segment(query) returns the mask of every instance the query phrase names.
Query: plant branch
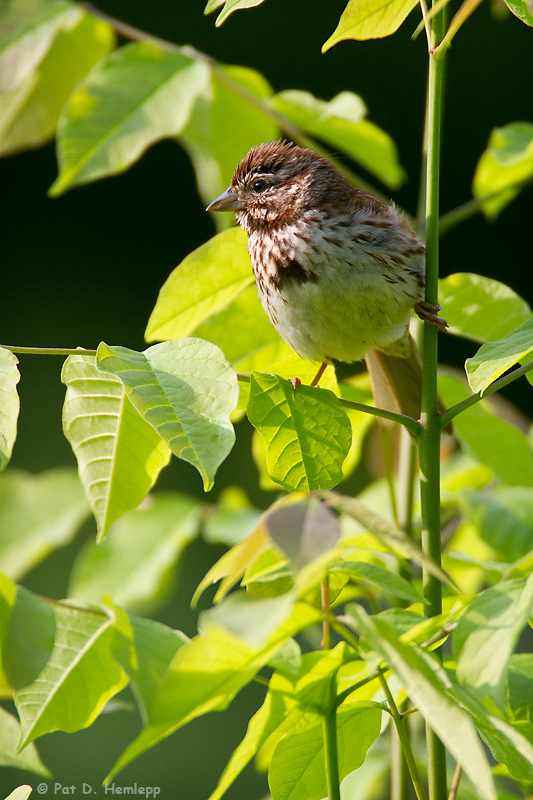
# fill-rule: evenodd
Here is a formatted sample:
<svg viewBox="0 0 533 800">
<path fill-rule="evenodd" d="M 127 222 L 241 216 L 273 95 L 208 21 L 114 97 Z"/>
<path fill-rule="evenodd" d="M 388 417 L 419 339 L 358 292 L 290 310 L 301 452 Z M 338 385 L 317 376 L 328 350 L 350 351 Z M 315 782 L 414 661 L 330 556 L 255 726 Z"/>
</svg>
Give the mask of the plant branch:
<svg viewBox="0 0 533 800">
<path fill-rule="evenodd" d="M 462 773 L 462 765 L 457 761 L 452 783 L 448 800 L 455 800 L 457 793 L 460 780 Z"/>
<path fill-rule="evenodd" d="M 330 678 L 330 707 L 328 713 L 324 716 L 323 723 L 323 733 L 325 764 L 326 780 L 329 800 L 340 800 L 340 782 L 338 762 L 337 729 L 336 715 L 337 711 L 336 695 L 337 691 L 337 686 L 336 673 Z"/>
<path fill-rule="evenodd" d="M 511 190 L 515 190 L 519 191 L 533 181 L 531 177 L 525 180 L 518 181 L 503 188 L 495 190 L 480 197 L 474 198 L 441 216 L 439 230 L 440 236 L 444 235 L 450 230 L 457 225 L 481 211 L 484 204 L 489 201 Z"/>
<path fill-rule="evenodd" d="M 215 59 L 191 46 L 181 46 L 130 25 L 110 15 L 88 2 L 83 2 L 79 5 L 91 15 L 106 22 L 119 34 L 128 39 L 139 41 L 149 42 L 163 49 L 174 52 L 179 52 L 188 57 L 204 62 L 210 69 L 213 75 L 229 89 L 266 115 L 279 127 L 281 131 L 295 142 L 301 146 L 313 149 L 333 163 L 349 182 L 361 189 L 374 195 L 383 202 L 388 203 L 390 199 L 352 170 L 333 157 L 313 139 L 305 134 L 300 128 L 229 76 L 218 64 Z"/>
<path fill-rule="evenodd" d="M 18 346 L 0 345 L 0 348 L 6 349 L 15 354 L 57 355 L 60 356 L 83 355 L 96 356 L 97 351 L 83 348 L 51 348 L 29 347 Z"/>
<path fill-rule="evenodd" d="M 401 744 L 402 748 L 413 784 L 418 800 L 427 800 L 426 795 L 416 764 L 407 732 L 404 726 L 404 722 L 399 712 L 384 676 L 380 674 L 379 679 L 384 692 L 386 696 Z"/>
<path fill-rule="evenodd" d="M 483 391 L 474 394 L 457 404 L 446 410 L 438 420 L 440 427 L 443 428 L 459 414 L 463 411 L 496 392 L 533 369 L 533 360 L 514 370 L 507 375 L 499 379 L 493 383 Z"/>
</svg>

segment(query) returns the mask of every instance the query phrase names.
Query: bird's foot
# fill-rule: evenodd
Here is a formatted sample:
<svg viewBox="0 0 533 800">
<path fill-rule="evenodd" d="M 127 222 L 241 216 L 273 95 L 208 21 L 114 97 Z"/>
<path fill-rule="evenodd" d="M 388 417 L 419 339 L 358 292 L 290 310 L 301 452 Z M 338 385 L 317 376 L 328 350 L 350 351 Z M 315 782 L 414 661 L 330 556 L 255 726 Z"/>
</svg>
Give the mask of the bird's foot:
<svg viewBox="0 0 533 800">
<path fill-rule="evenodd" d="M 415 310 L 420 319 L 433 325 L 440 331 L 445 331 L 448 326 L 447 321 L 437 315 L 437 312 L 441 310 L 441 306 L 439 304 L 435 305 L 424 301 L 420 301 L 415 306 Z"/>
</svg>

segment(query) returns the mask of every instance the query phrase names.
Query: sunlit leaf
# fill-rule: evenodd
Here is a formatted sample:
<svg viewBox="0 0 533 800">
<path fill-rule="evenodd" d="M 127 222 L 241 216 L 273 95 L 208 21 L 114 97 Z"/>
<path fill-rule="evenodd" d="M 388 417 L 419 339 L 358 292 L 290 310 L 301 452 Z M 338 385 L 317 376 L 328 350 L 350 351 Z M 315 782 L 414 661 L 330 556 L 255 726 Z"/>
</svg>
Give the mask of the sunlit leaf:
<svg viewBox="0 0 533 800">
<path fill-rule="evenodd" d="M 75 25 L 83 13 L 81 9 L 73 3 L 66 0 L 13 0 L 0 4 L 0 93 L 9 92 L 17 88 L 39 64 L 45 56 L 59 30 Z"/>
<path fill-rule="evenodd" d="M 270 101 L 270 105 L 300 128 L 335 148 L 344 152 L 367 169 L 389 187 L 397 188 L 405 181 L 405 173 L 399 162 L 397 148 L 391 137 L 376 125 L 364 118 L 367 112 L 366 106 L 359 96 L 349 91 L 343 91 L 328 102 L 316 98 L 309 92 L 297 90 L 286 90 L 275 95 Z"/>
<path fill-rule="evenodd" d="M 9 462 L 17 433 L 17 423 L 20 405 L 18 393 L 16 388 L 21 376 L 17 367 L 18 361 L 15 355 L 5 348 L 0 347 L 0 472 L 4 470 Z"/>
<path fill-rule="evenodd" d="M 503 562 L 512 563 L 524 557 L 533 550 L 533 488 L 518 486 L 496 486 L 489 492 L 466 492 L 460 496 L 460 505 L 467 521 L 475 527 L 479 536 L 499 557 Z"/>
<path fill-rule="evenodd" d="M 528 122 L 513 122 L 501 128 L 496 128 L 492 131 L 487 148 L 481 157 L 476 168 L 473 185 L 473 193 L 475 197 L 481 197 L 487 194 L 501 190 L 501 194 L 484 202 L 483 211 L 488 219 L 495 219 L 499 214 L 518 194 L 524 183 L 533 180 L 533 124 Z"/>
<path fill-rule="evenodd" d="M 103 538 L 112 522 L 141 502 L 170 458 L 170 450 L 157 433 L 142 417 L 129 400 L 119 379 L 112 375 L 102 373 L 96 366 L 94 356 L 69 356 L 63 367 L 62 380 L 67 386 L 63 415 L 64 432 L 76 455 L 80 477 L 97 522 L 99 538 Z"/>
<path fill-rule="evenodd" d="M 477 460 L 486 465 L 505 483 L 511 486 L 533 486 L 533 457 L 531 448 L 524 434 L 514 425 L 489 413 L 487 400 L 475 404 L 454 418 L 454 429 L 463 445 Z M 465 386 L 456 378 L 450 375 L 441 375 L 439 379 L 439 392 L 446 406 L 450 407 L 470 396 Z"/>
<path fill-rule="evenodd" d="M 48 778 L 52 775 L 42 762 L 34 744 L 32 742 L 19 752 L 17 750 L 21 732 L 19 720 L 9 713 L 2 707 L 0 707 L 0 765 L 24 769 Z"/>
<path fill-rule="evenodd" d="M 262 3 L 264 0 L 209 0 L 203 13 L 208 14 L 215 10 L 221 6 L 224 6 L 218 16 L 215 24 L 218 26 L 222 24 L 227 17 L 235 10 L 254 7 Z"/>
<path fill-rule="evenodd" d="M 222 310 L 255 282 L 246 245 L 247 239 L 246 233 L 241 228 L 233 228 L 217 235 L 188 255 L 184 260 L 171 274 L 160 291 L 156 305 L 149 320 L 145 334 L 147 341 L 176 339 L 190 334 L 204 321 Z"/>
<path fill-rule="evenodd" d="M 303 604 L 297 604 L 290 619 L 276 631 L 273 637 L 262 647 L 254 646 L 216 625 L 209 626 L 189 643 L 181 647 L 174 658 L 154 699 L 150 713 L 150 723 L 126 749 L 113 768 L 106 781 L 110 779 L 140 754 L 191 720 L 208 712 L 225 708 L 241 688 L 246 685 L 284 641 L 299 631 L 318 621 L 321 613 Z"/>
<path fill-rule="evenodd" d="M 23 472 L 9 471 L 0 478 L 0 571 L 14 579 L 19 579 L 55 549 L 69 543 L 90 512 L 83 490 L 77 475 L 73 469 L 64 468 L 46 471 L 38 475 L 31 475 Z"/>
<path fill-rule="evenodd" d="M 32 787 L 28 785 L 21 785 L 15 789 L 7 796 L 5 800 L 27 800 L 32 792 Z"/>
<path fill-rule="evenodd" d="M 482 699 L 490 697 L 504 712 L 506 676 L 509 661 L 524 627 L 533 613 L 533 575 L 526 582 L 519 579 L 500 583 L 482 592 L 467 608 L 452 636 L 454 657 L 457 662 L 457 679 Z"/>
<path fill-rule="evenodd" d="M 394 553 L 399 553 L 404 557 L 410 558 L 451 587 L 456 588 L 448 575 L 430 558 L 424 553 L 419 545 L 401 529 L 373 511 L 361 501 L 335 492 L 324 492 L 323 497 L 333 508 L 355 519 L 381 542 Z"/>
<path fill-rule="evenodd" d="M 331 565 L 331 571 L 345 572 L 357 581 L 362 581 L 371 585 L 371 586 L 392 596 L 400 598 L 412 603 L 421 602 L 423 599 L 419 592 L 404 578 L 397 574 L 377 565 L 366 562 L 351 561 L 350 560 L 337 562 Z"/>
<path fill-rule="evenodd" d="M 507 6 L 515 16 L 517 16 L 521 21 L 530 26 L 533 26 L 533 10 L 531 4 L 528 4 L 528 0 L 504 0 Z"/>
<path fill-rule="evenodd" d="M 439 281 L 439 300 L 443 307 L 443 314 L 447 319 L 449 332 L 481 343 L 498 340 L 508 334 L 532 316 L 530 305 L 509 287 L 493 279 L 471 273 L 455 273 Z"/>
<path fill-rule="evenodd" d="M 51 606 L 55 620 L 55 640 L 50 658 L 42 671 L 34 681 L 15 693 L 15 702 L 21 722 L 21 744 L 24 745 L 47 732 L 58 730 L 73 732 L 90 725 L 98 715 L 108 700 L 127 685 L 127 676 L 111 656 L 110 647 L 113 621 L 106 615 L 55 603 Z M 76 697 L 76 703 L 71 703 L 72 697 Z"/>
<path fill-rule="evenodd" d="M 295 392 L 290 382 L 277 376 L 269 376 L 253 372 L 247 413 L 250 420 L 263 436 L 267 445 L 267 464 L 271 477 L 289 491 L 307 491 L 320 488 L 330 488 L 342 479 L 342 465 L 351 444 L 351 427 L 347 416 L 334 394 L 326 390 L 300 385 Z"/>
<path fill-rule="evenodd" d="M 188 122 L 177 139 L 188 153 L 194 166 L 199 192 L 205 206 L 227 189 L 235 168 L 252 146 L 279 138 L 279 130 L 266 112 L 241 95 L 242 91 L 251 93 L 253 97 L 261 101 L 271 96 L 272 90 L 265 78 L 254 70 L 239 66 L 218 66 L 225 76 L 236 83 L 236 91 L 225 84 L 217 73 L 213 73 L 201 96 L 196 100 Z M 212 217 L 217 227 L 222 230 L 233 224 L 233 215 L 213 212 Z"/>
<path fill-rule="evenodd" d="M 0 155 L 9 154 L 26 148 L 39 146 L 53 138 L 62 107 L 79 80 L 85 76 L 95 64 L 113 48 L 115 39 L 112 29 L 105 23 L 88 14 L 84 14 L 73 28 L 60 30 L 49 51 L 34 72 L 30 73 L 16 89 L 0 95 Z"/>
<path fill-rule="evenodd" d="M 209 79 L 208 65 L 173 50 L 163 49 L 151 43 L 141 42 L 121 47 L 99 62 L 84 80 L 79 83 L 64 109 L 58 125 L 58 155 L 60 174 L 50 190 L 50 196 L 56 196 L 74 186 L 124 171 L 139 158 L 148 146 L 161 139 L 178 135 L 186 124 L 195 100 L 203 91 Z"/>
<path fill-rule="evenodd" d="M 527 357 L 533 352 L 533 317 L 529 317 L 524 323 L 496 342 L 489 342 L 482 345 L 474 356 L 466 360 L 465 367 L 469 383 L 473 392 L 483 393 L 488 387 L 492 383 L 504 373 L 519 362 L 531 360 Z"/>
<path fill-rule="evenodd" d="M 369 617 L 361 606 L 349 605 L 347 610 L 353 621 L 355 627 L 368 643 L 400 678 L 410 699 L 432 729 L 455 758 L 463 765 L 463 769 L 482 796 L 490 800 L 497 800 L 490 767 L 474 726 L 468 715 L 447 694 L 445 688 L 430 665 L 436 660 L 423 653 L 415 646 L 409 646 L 401 642 L 394 632 L 382 621 Z"/>
<path fill-rule="evenodd" d="M 414 0 L 350 0 L 343 12 L 337 28 L 322 48 L 324 52 L 340 41 L 347 39 L 363 40 L 383 37 L 393 34 L 400 26 L 410 13 L 419 4 Z"/>
<path fill-rule="evenodd" d="M 196 467 L 202 477 L 206 491 L 212 487 L 216 471 L 233 446 L 236 437 L 228 416 L 238 403 L 238 383 L 236 373 L 230 366 L 221 350 L 210 343 L 199 339 L 187 338 L 154 345 L 142 353 L 123 347 L 111 347 L 102 342 L 98 349 L 97 359 L 99 369 L 117 376 L 121 381 L 132 404 L 176 455 Z"/>
<path fill-rule="evenodd" d="M 98 604 L 105 595 L 110 595 L 114 602 L 123 608 L 144 613 L 160 605 L 170 587 L 178 559 L 186 546 L 198 533 L 203 506 L 191 497 L 171 493 L 153 495 L 140 507 L 129 512 L 114 524 L 108 537 L 100 544 L 89 542 L 76 560 L 71 577 L 68 596 L 89 603 Z"/>
<path fill-rule="evenodd" d="M 340 531 L 336 515 L 322 503 L 314 498 L 307 498 L 300 502 L 289 502 L 277 504 L 264 514 L 262 522 L 275 544 L 279 547 L 297 569 L 310 563 L 333 548 L 340 537 Z"/>
<path fill-rule="evenodd" d="M 136 698 L 143 724 L 147 724 L 149 720 L 149 713 L 155 696 L 176 653 L 190 639 L 180 632 L 153 620 L 136 617 L 121 619 L 120 627 L 125 636 L 122 640 L 119 636 L 112 653 L 124 669 L 130 680 L 130 686 Z M 117 609 L 117 613 L 122 616 L 123 612 Z"/>
<path fill-rule="evenodd" d="M 276 746 L 269 771 L 269 784 L 273 800 L 319 800 L 327 796 L 328 790 L 325 769 L 323 721 L 318 720 L 312 727 L 285 735 Z M 362 765 L 369 748 L 380 733 L 382 710 L 378 704 L 362 702 L 347 709 L 339 709 L 336 713 L 339 780 Z"/>
</svg>

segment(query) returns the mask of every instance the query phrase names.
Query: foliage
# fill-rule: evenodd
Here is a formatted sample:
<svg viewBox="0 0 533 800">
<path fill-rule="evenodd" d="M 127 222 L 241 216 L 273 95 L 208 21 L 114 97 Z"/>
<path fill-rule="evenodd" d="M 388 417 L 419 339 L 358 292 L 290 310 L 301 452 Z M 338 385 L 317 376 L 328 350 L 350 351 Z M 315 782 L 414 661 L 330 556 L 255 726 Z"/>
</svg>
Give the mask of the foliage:
<svg viewBox="0 0 533 800">
<path fill-rule="evenodd" d="M 66 388 L 62 425 L 78 462 L 79 479 L 70 468 L 32 476 L 9 469 L 0 479 L 0 687 L 15 704 L 19 720 L 2 707 L 1 763 L 49 776 L 33 742 L 50 731 L 76 732 L 90 725 L 128 684 L 134 694 L 143 728 L 111 767 L 107 780 L 178 728 L 211 711 L 222 711 L 253 679 L 267 686 L 264 699 L 209 799 L 218 800 L 252 759 L 267 770 L 273 800 L 339 798 L 339 782 L 363 765 L 370 749 L 395 726 L 419 800 L 424 800 L 426 772 L 431 800 L 443 797 L 447 777 L 419 754 L 404 711 L 417 712 L 484 799 L 493 800 L 508 786 L 529 792 L 533 783 L 533 655 L 514 651 L 533 614 L 533 458 L 531 438 L 486 397 L 532 367 L 533 327 L 530 305 L 504 284 L 472 273 L 453 274 L 439 284 L 452 334 L 481 345 L 460 376 L 442 375 L 438 389 L 448 409 L 443 416 L 427 414 L 436 403 L 436 363 L 424 366 L 424 413 L 421 422 L 373 406 L 366 376 L 338 379 L 330 366 L 319 389 L 291 383 L 293 377 L 309 382 L 317 368 L 294 355 L 265 320 L 256 295 L 243 231 L 229 227 L 187 256 L 163 286 L 146 328 L 147 350 L 100 344 L 97 351 L 68 350 L 61 377 Z M 66 0 L 15 0 L 0 7 L 0 153 L 6 155 L 57 137 L 59 172 L 50 195 L 127 170 L 156 140 L 174 138 L 190 156 L 205 203 L 225 189 L 235 165 L 252 144 L 285 135 L 322 153 L 325 145 L 340 151 L 387 187 L 397 188 L 405 178 L 393 140 L 367 117 L 361 97 L 345 90 L 329 101 L 290 88 L 275 94 L 264 77 L 241 66 L 223 66 L 193 48 L 163 42 Z M 269 509 L 255 509 L 236 487 L 213 504 L 175 492 L 149 493 L 173 455 L 195 466 L 208 492 L 235 441 L 233 422 L 246 414 L 255 429 L 253 447 L 263 487 L 279 493 Z M 493 131 L 475 172 L 472 203 L 493 220 L 533 176 L 533 123 L 513 122 Z M 142 616 L 159 607 L 185 546 L 197 536 L 231 546 L 201 581 L 193 601 L 211 584 L 220 582 L 213 607 L 201 613 L 194 638 Z M 372 482 L 357 500 L 332 490 L 362 464 L 362 441 L 379 416 L 383 438 L 403 423 L 420 445 L 422 503 L 414 470 L 403 470 L 399 483 L 390 469 L 386 503 L 383 482 Z M 15 583 L 52 551 L 71 541 L 91 510 L 97 526 L 97 543 L 88 543 L 77 558 L 66 601 L 44 599 Z M 343 39 L 377 38 L 394 33 L 417 3 L 350 0 L 324 50 Z M 442 0 L 429 12 L 422 1 L 431 61 L 427 141 L 435 145 L 439 60 L 475 4 L 466 0 L 444 34 Z M 17 348 L 0 347 L 0 471 L 8 465 L 15 440 L 19 407 Z M 436 187 L 428 171 L 428 287 L 435 276 Z M 438 484 L 440 428 L 455 419 L 454 451 L 442 464 L 442 497 Z M 218 25 L 233 11 L 258 5 L 261 0 L 210 0 L 205 12 L 219 10 Z M 530 6 L 507 3 L 516 16 L 531 25 Z M 352 184 L 370 188 L 351 168 L 341 165 Z M 323 648 L 304 646 L 321 626 Z M 140 39 L 116 48 L 116 32 Z M 22 785 L 9 796 L 21 800 L 32 790 Z M 412 456 L 413 441 L 405 435 L 402 453 Z M 446 533 L 440 562 L 441 511 Z M 398 499 L 412 512 L 399 514 Z M 458 795 L 471 796 L 464 781 Z"/>
</svg>

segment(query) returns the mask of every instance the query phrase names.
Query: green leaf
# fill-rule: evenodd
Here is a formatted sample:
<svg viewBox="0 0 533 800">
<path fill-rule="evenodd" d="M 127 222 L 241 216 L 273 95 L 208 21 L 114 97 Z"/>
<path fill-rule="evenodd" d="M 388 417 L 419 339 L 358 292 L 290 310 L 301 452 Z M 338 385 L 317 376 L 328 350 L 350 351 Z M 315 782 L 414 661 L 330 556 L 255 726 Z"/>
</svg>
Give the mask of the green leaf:
<svg viewBox="0 0 533 800">
<path fill-rule="evenodd" d="M 113 655 L 124 669 L 130 680 L 130 686 L 135 696 L 144 725 L 148 724 L 150 711 L 155 696 L 176 653 L 189 639 L 182 633 L 153 620 L 135 617 L 126 621 L 128 636 L 124 639 L 119 639 L 113 650 Z"/>
<path fill-rule="evenodd" d="M 177 339 L 190 334 L 205 320 L 219 312 L 255 282 L 247 249 L 247 235 L 241 228 L 233 228 L 217 235 L 188 255 L 184 260 L 171 274 L 160 291 L 156 305 L 149 320 L 145 334 L 146 341 Z"/>
<path fill-rule="evenodd" d="M 119 379 L 98 370 L 94 356 L 70 356 L 63 366 L 62 379 L 67 388 L 63 412 L 64 432 L 72 447 L 77 458 L 80 477 L 97 523 L 99 541 L 103 538 L 112 523 L 126 512 L 137 506 L 144 498 L 156 480 L 162 468 L 169 462 L 171 453 L 167 445 L 132 405 Z"/>
<path fill-rule="evenodd" d="M 517 16 L 521 21 L 530 26 L 533 26 L 533 11 L 530 4 L 528 5 L 527 0 L 504 0 L 507 6 L 515 16 Z"/>
<path fill-rule="evenodd" d="M 0 93 L 10 92 L 19 86 L 41 62 L 49 50 L 58 31 L 75 25 L 83 13 L 81 9 L 67 0 L 12 0 L 0 5 Z"/>
<path fill-rule="evenodd" d="M 452 638 L 454 658 L 457 662 L 457 679 L 472 690 L 480 699 L 491 698 L 501 710 L 505 711 L 505 693 L 507 669 L 511 657 L 523 629 L 533 613 L 533 575 L 526 583 L 519 579 L 500 583 L 482 592 L 470 605 L 461 618 Z"/>
<path fill-rule="evenodd" d="M 146 421 L 150 423 L 174 454 L 196 467 L 202 477 L 206 492 L 212 487 L 217 469 L 233 447 L 236 436 L 228 416 L 238 403 L 238 383 L 236 374 L 219 348 L 203 340 L 191 338 L 154 345 L 141 353 L 122 347 L 111 347 L 101 342 L 97 356 L 99 370 L 116 375 L 121 381 L 131 402 Z"/>
<path fill-rule="evenodd" d="M 337 28 L 323 46 L 322 51 L 324 52 L 340 41 L 347 39 L 363 40 L 383 37 L 393 34 L 400 26 L 410 13 L 419 4 L 414 0 L 350 0 L 343 12 Z"/>
<path fill-rule="evenodd" d="M 187 123 L 195 100 L 204 91 L 209 79 L 209 69 L 206 64 L 186 56 L 179 52 L 163 49 L 151 43 L 142 42 L 127 45 L 120 48 L 98 63 L 72 94 L 61 116 L 58 127 L 58 155 L 60 173 L 49 192 L 51 196 L 56 196 L 74 186 L 122 172 L 134 163 L 150 145 L 161 139 L 178 135 Z"/>
<path fill-rule="evenodd" d="M 329 698 L 330 677 L 340 669 L 341 665 L 353 657 L 353 651 L 349 650 L 344 643 L 330 651 L 309 653 L 303 655 L 299 666 L 295 673 L 274 673 L 270 679 L 268 691 L 263 705 L 251 719 L 245 736 L 233 753 L 216 787 L 209 800 L 219 800 L 251 760 L 262 747 L 272 752 L 284 734 L 308 727 L 311 721 L 321 722 L 320 714 L 324 700 Z"/>
<path fill-rule="evenodd" d="M 18 743 L 20 739 L 20 726 L 19 721 L 2 707 L 0 707 L 0 765 L 26 770 L 42 776 L 50 778 L 51 774 L 42 762 L 34 744 L 32 742 L 19 752 L 17 750 Z"/>
<path fill-rule="evenodd" d="M 511 486 L 533 486 L 533 457 L 529 443 L 523 433 L 514 425 L 489 413 L 486 409 L 490 407 L 485 400 L 470 407 L 454 418 L 454 429 L 466 450 L 482 463 L 487 465 L 503 482 Z M 439 393 L 448 408 L 467 398 L 469 394 L 465 386 L 457 379 L 448 375 L 444 375 L 439 378 Z"/>
<path fill-rule="evenodd" d="M 347 611 L 359 633 L 400 678 L 411 701 L 456 760 L 462 764 L 465 772 L 481 795 L 489 800 L 497 800 L 490 767 L 474 726 L 468 715 L 448 696 L 443 685 L 436 675 L 437 662 L 427 653 L 423 655 L 416 645 L 408 646 L 400 641 L 396 635 L 383 621 L 369 617 L 361 606 L 349 605 Z M 434 661 L 435 670 L 431 665 Z"/>
<path fill-rule="evenodd" d="M 514 721 L 522 721 L 533 722 L 533 654 L 529 653 L 518 653 L 512 655 L 509 663 L 508 676 L 508 703 L 511 714 Z"/>
<path fill-rule="evenodd" d="M 302 130 L 344 152 L 391 188 L 399 188 L 405 180 L 406 175 L 399 162 L 397 149 L 393 139 L 379 127 L 365 119 L 367 109 L 362 99 L 357 95 L 348 91 L 341 92 L 328 102 L 315 98 L 310 92 L 295 90 L 286 90 L 275 95 L 270 101 L 270 105 Z"/>
<path fill-rule="evenodd" d="M 331 565 L 330 570 L 334 572 L 346 572 L 357 581 L 362 581 L 368 583 L 379 590 L 383 591 L 392 596 L 406 600 L 412 603 L 423 602 L 423 598 L 417 590 L 405 579 L 389 570 L 374 564 L 366 562 L 350 561 L 340 561 Z"/>
<path fill-rule="evenodd" d="M 28 785 L 21 785 L 11 792 L 9 796 L 4 800 L 26 800 L 30 795 L 32 791 L 32 787 Z"/>
<path fill-rule="evenodd" d="M 291 637 L 298 631 L 320 620 L 320 612 L 302 604 L 297 604 L 290 619 L 276 633 L 266 645 L 257 648 L 217 625 L 210 625 L 189 643 L 181 647 L 172 662 L 155 696 L 150 713 L 150 723 L 126 749 L 106 779 L 107 782 L 136 757 L 191 720 L 208 712 L 225 709 L 237 692 L 250 681 L 257 671 L 266 663 L 282 642 Z"/>
<path fill-rule="evenodd" d="M 497 342 L 487 342 L 480 347 L 475 356 L 466 360 L 465 364 L 468 380 L 473 392 L 483 393 L 488 387 L 492 383 L 504 373 L 519 362 L 527 361 L 527 357 L 533 350 L 533 317 L 531 317 L 522 324 Z"/>
<path fill-rule="evenodd" d="M 274 800 L 320 800 L 328 795 L 325 768 L 323 727 L 321 721 L 307 729 L 288 734 L 281 739 L 275 748 L 269 772 L 269 786 Z M 347 709 L 338 709 L 337 714 L 337 735 L 339 776 L 340 780 L 362 764 L 369 748 L 380 733 L 382 712 L 381 708 L 378 704 L 362 702 Z"/>
<path fill-rule="evenodd" d="M 342 464 L 348 453 L 351 441 L 351 428 L 349 420 L 334 394 L 327 390 L 301 385 L 294 391 L 292 384 L 278 376 L 270 376 L 254 372 L 251 379 L 250 398 L 247 411 L 250 421 L 262 435 L 267 446 L 267 463 L 270 476 L 289 491 L 308 491 L 315 489 L 332 487 L 342 479 Z"/>
<path fill-rule="evenodd" d="M 212 73 L 209 84 L 194 105 L 189 121 L 177 139 L 188 153 L 194 166 L 199 193 L 205 205 L 226 190 L 236 167 L 252 146 L 279 138 L 279 130 L 267 114 L 238 92 L 243 89 L 261 102 L 272 96 L 272 89 L 263 76 L 254 70 L 239 66 L 219 66 L 218 70 L 237 84 L 234 90 L 224 83 L 216 72 Z M 233 215 L 213 212 L 212 217 L 217 227 L 224 229 L 233 224 Z"/>
<path fill-rule="evenodd" d="M 499 214 L 519 193 L 524 183 L 533 180 L 533 124 L 526 122 L 512 122 L 501 128 L 496 128 L 492 131 L 487 148 L 479 160 L 474 177 L 473 186 L 474 197 L 482 197 L 487 194 L 501 190 L 501 194 L 485 201 L 482 206 L 487 219 L 495 219 Z M 522 0 L 521 5 L 525 7 L 525 2 Z"/>
<path fill-rule="evenodd" d="M 532 317 L 532 311 L 528 303 L 510 288 L 496 280 L 472 273 L 455 273 L 439 281 L 439 299 L 443 306 L 443 312 L 448 323 L 449 332 L 480 343 L 501 339 L 527 320 Z"/>
<path fill-rule="evenodd" d="M 4 671 L 11 687 L 15 690 L 21 689 L 34 681 L 49 661 L 54 642 L 56 624 L 53 611 L 49 604 L 23 587 L 18 587 L 8 623 L 4 646 Z"/>
<path fill-rule="evenodd" d="M 399 553 L 404 557 L 412 559 L 440 580 L 456 590 L 454 583 L 446 573 L 430 558 L 424 553 L 419 545 L 401 529 L 397 527 L 381 516 L 377 514 L 359 500 L 334 492 L 324 492 L 323 497 L 327 503 L 337 510 L 355 519 L 367 530 L 371 533 L 390 550 L 394 553 Z"/>
<path fill-rule="evenodd" d="M 235 10 L 254 7 L 262 3 L 264 0 L 208 0 L 207 4 L 204 10 L 204 14 L 210 13 L 221 6 L 224 6 L 216 21 L 216 26 L 220 26 L 229 15 Z"/>
<path fill-rule="evenodd" d="M 63 468 L 47 471 L 35 476 L 23 472 L 11 471 L 0 477 L 0 571 L 14 579 L 19 579 L 55 549 L 69 543 L 89 514 L 87 503 L 77 475 L 73 469 Z"/>
<path fill-rule="evenodd" d="M 492 550 L 502 562 L 512 564 L 530 553 L 533 547 L 533 492 L 530 487 L 512 486 L 495 486 L 488 492 L 468 491 L 460 495 L 460 505 L 467 522 L 474 526 L 479 536 Z"/>
<path fill-rule="evenodd" d="M 87 611 L 56 603 L 51 605 L 55 619 L 56 632 L 54 644 L 49 661 L 33 683 L 16 692 L 14 697 L 21 724 L 21 747 L 44 734 L 56 730 L 71 732 L 87 727 L 93 722 L 107 702 L 127 684 L 127 677 L 111 655 L 110 649 L 113 621 L 105 615 L 97 612 Z M 74 696 L 77 702 L 72 702 Z"/>
<path fill-rule="evenodd" d="M 0 468 L 0 472 L 4 470 L 9 462 L 17 433 L 17 423 L 20 405 L 18 394 L 16 387 L 20 379 L 20 374 L 17 366 L 18 360 L 15 355 L 5 348 L 0 347 Z"/>
<path fill-rule="evenodd" d="M 175 573 L 176 563 L 186 546 L 198 533 L 203 507 L 199 502 L 182 494 L 155 494 L 138 508 L 131 511 L 114 524 L 109 537 L 99 545 L 89 542 L 77 558 L 72 572 L 68 596 L 90 604 L 98 604 L 106 594 L 110 595 L 115 603 L 124 608 L 137 612 L 147 613 L 160 605 L 167 593 Z"/>
<path fill-rule="evenodd" d="M 6 155 L 31 147 L 38 147 L 53 138 L 62 107 L 80 79 L 86 75 L 99 59 L 108 54 L 115 44 L 115 37 L 112 29 L 104 22 L 84 13 L 74 27 L 60 30 L 53 42 L 49 51 L 35 71 L 29 74 L 19 86 L 8 93 L 0 94 L 0 155 Z"/>
</svg>

